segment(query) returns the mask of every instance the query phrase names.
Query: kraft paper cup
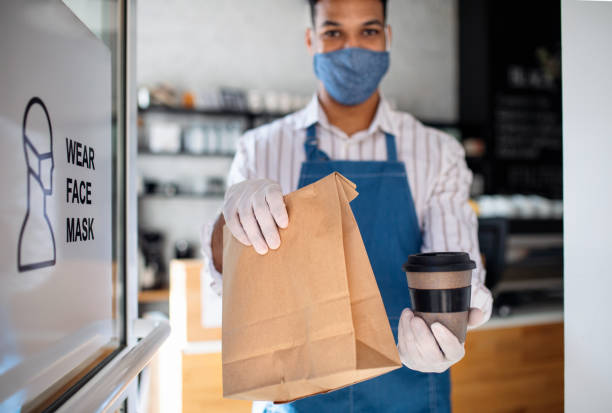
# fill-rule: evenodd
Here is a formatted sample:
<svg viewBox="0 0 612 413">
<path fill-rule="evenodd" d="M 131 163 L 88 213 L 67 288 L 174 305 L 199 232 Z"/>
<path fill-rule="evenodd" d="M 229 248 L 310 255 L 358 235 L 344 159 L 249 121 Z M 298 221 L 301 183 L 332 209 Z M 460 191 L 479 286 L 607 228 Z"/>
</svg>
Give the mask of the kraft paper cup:
<svg viewBox="0 0 612 413">
<path fill-rule="evenodd" d="M 463 252 L 435 252 L 411 255 L 402 268 L 406 271 L 413 313 L 424 319 L 428 327 L 435 322 L 440 322 L 456 335 L 460 342 L 465 342 L 470 304 L 472 271 L 476 266 L 475 262 L 470 259 L 468 254 Z"/>
</svg>

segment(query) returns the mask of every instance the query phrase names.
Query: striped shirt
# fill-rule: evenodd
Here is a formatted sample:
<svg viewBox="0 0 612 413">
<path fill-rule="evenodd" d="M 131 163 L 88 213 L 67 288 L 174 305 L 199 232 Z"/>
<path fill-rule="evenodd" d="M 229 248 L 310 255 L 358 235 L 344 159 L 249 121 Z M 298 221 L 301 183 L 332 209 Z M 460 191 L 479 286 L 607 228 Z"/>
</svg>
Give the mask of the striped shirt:
<svg viewBox="0 0 612 413">
<path fill-rule="evenodd" d="M 307 126 L 317 123 L 317 136 L 320 149 L 327 153 L 331 159 L 361 161 L 387 159 L 385 132 L 395 136 L 398 159 L 405 163 L 410 188 L 423 238 L 422 252 L 437 251 L 466 251 L 477 264 L 477 268 L 473 271 L 472 290 L 472 307 L 477 307 L 490 314 L 490 294 L 484 285 L 485 272 L 480 257 L 477 233 L 477 218 L 468 201 L 472 175 L 465 162 L 464 150 L 454 137 L 439 131 L 425 126 L 409 114 L 393 110 L 386 100 L 382 99 L 370 127 L 350 136 L 328 122 L 327 118 L 315 95 L 307 107 L 276 121 L 246 132 L 239 141 L 227 180 L 228 187 L 244 180 L 264 178 L 279 182 L 284 194 L 297 190 L 301 166 L 305 159 L 304 144 Z M 203 250 L 212 280 L 211 287 L 221 293 L 221 277 L 212 265 L 210 249 L 212 223 L 205 226 L 203 233 Z"/>
</svg>

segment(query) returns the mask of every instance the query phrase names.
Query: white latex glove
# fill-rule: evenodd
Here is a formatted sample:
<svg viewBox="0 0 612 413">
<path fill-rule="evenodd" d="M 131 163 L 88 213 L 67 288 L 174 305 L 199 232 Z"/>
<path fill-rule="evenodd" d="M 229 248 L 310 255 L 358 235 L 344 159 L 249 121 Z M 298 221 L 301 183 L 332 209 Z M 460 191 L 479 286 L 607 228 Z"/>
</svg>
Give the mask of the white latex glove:
<svg viewBox="0 0 612 413">
<path fill-rule="evenodd" d="M 227 225 L 234 236 L 242 243 L 248 246 L 252 245 L 259 254 L 267 254 L 268 248 L 277 249 L 280 245 L 280 239 L 278 228 L 286 228 L 288 224 L 288 216 L 280 185 L 270 180 L 264 179 L 253 179 L 244 181 L 231 186 L 226 192 L 223 209 L 223 214 Z"/>
<path fill-rule="evenodd" d="M 460 343 L 456 336 L 440 323 L 436 322 L 429 328 L 423 319 L 415 316 L 411 309 L 405 308 L 401 315 L 398 328 L 398 348 L 401 361 L 407 368 L 423 372 L 432 372 L 439 373 L 443 372 L 463 358 L 465 352 L 464 345 Z"/>
<path fill-rule="evenodd" d="M 468 324 L 468 330 L 473 329 L 483 324 L 490 319 L 492 311 L 492 305 L 493 301 L 492 294 L 486 286 L 482 284 L 473 284 L 471 290 L 471 297 Z"/>
<path fill-rule="evenodd" d="M 415 316 L 411 309 L 405 308 L 401 315 L 398 328 L 398 349 L 402 363 L 409 368 L 423 372 L 442 372 L 462 359 L 465 353 L 464 346 L 449 330 L 440 323 L 433 323 L 430 330 L 423 319 Z M 474 285 L 471 292 L 471 307 L 468 314 L 468 329 L 473 329 L 485 323 L 490 318 L 492 309 L 492 296 L 489 290 L 483 285 Z"/>
</svg>

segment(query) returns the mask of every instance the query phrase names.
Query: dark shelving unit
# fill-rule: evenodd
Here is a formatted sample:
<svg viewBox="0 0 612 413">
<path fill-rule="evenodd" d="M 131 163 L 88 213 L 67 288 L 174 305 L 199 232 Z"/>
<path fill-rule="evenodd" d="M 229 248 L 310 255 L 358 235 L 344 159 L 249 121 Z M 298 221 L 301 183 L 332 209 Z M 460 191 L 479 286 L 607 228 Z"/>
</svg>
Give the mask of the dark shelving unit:
<svg viewBox="0 0 612 413">
<path fill-rule="evenodd" d="M 463 136 L 483 139 L 487 151 L 482 158 L 470 158 L 467 163 L 473 171 L 485 178 L 485 194 L 535 194 L 554 199 L 562 199 L 562 154 L 560 56 L 561 30 L 560 2 L 553 0 L 535 2 L 502 0 L 498 1 L 474 0 L 459 2 L 459 117 Z"/>
<path fill-rule="evenodd" d="M 557 233 L 559 234 L 563 232 L 563 219 L 540 219 L 534 218 L 532 219 L 511 219 L 508 221 L 509 233 L 516 234 L 553 234 Z"/>
</svg>

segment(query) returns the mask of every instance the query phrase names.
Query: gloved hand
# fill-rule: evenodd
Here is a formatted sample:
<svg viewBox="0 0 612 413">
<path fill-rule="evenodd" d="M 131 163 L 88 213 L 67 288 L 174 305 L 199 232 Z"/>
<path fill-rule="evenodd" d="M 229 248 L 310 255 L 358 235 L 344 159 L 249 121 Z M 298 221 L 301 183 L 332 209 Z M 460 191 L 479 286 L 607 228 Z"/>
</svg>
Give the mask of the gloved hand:
<svg viewBox="0 0 612 413">
<path fill-rule="evenodd" d="M 401 315 L 398 327 L 398 348 L 401 361 L 407 367 L 417 371 L 441 373 L 462 359 L 465 353 L 464 344 L 460 343 L 456 336 L 440 323 L 433 323 L 430 330 L 423 319 L 414 315 L 410 309 L 406 308 Z M 490 291 L 483 285 L 472 286 L 471 305 L 468 315 L 468 329 L 473 329 L 483 324 L 490 318 L 492 305 L 492 297 Z"/>
<path fill-rule="evenodd" d="M 401 315 L 398 328 L 398 348 L 401 361 L 408 368 L 419 371 L 441 373 L 463 358 L 465 352 L 464 345 L 460 343 L 456 336 L 440 323 L 437 322 L 431 325 L 431 330 L 422 318 L 415 316 L 411 309 L 405 308 Z"/>
<path fill-rule="evenodd" d="M 473 284 L 471 290 L 471 296 L 470 307 L 468 322 L 468 330 L 473 329 L 485 323 L 491 317 L 493 300 L 492 295 L 488 288 L 482 284 Z"/>
<path fill-rule="evenodd" d="M 245 245 L 253 245 L 258 254 L 267 254 L 268 248 L 277 249 L 280 245 L 280 239 L 278 228 L 286 228 L 288 224 L 288 216 L 280 185 L 270 180 L 264 179 L 254 179 L 241 182 L 232 186 L 226 191 L 223 208 L 223 214 L 229 229 L 238 240 Z"/>
<path fill-rule="evenodd" d="M 465 354 L 465 347 L 454 334 L 440 323 L 433 323 L 430 330 L 423 319 L 415 316 L 411 309 L 405 308 L 400 318 L 397 335 L 398 339 L 397 345 L 402 363 L 410 369 L 428 373 L 441 373 L 463 358 Z M 491 316 L 491 309 L 493 305 L 493 298 L 488 288 L 481 284 L 472 285 L 471 307 L 468 316 L 468 329 L 473 329 L 485 323 Z"/>
</svg>

